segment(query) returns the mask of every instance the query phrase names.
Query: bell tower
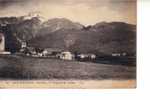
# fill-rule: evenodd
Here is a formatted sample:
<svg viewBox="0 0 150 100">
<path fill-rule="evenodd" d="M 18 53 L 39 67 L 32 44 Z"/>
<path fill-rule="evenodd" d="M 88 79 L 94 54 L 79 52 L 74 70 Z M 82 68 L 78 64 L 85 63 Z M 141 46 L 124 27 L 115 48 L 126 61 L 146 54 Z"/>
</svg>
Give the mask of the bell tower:
<svg viewBox="0 0 150 100">
<path fill-rule="evenodd" d="M 0 35 L 0 52 L 4 52 L 5 50 L 5 38 L 3 34 L 1 32 Z"/>
</svg>

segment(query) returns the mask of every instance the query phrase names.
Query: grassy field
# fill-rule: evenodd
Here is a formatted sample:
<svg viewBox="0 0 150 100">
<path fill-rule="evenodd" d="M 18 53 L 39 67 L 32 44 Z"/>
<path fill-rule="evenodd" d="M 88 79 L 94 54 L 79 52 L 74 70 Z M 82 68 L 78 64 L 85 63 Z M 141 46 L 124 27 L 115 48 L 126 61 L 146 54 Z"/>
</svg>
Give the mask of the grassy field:
<svg viewBox="0 0 150 100">
<path fill-rule="evenodd" d="M 68 61 L 60 60 L 56 59 L 44 58 L 40 58 L 24 57 L 13 55 L 0 55 L 0 78 L 1 80 L 8 79 L 32 79 L 60 79 L 65 80 L 69 79 L 86 80 L 101 80 L 112 79 L 116 80 L 131 79 L 135 79 L 136 77 L 136 67 L 134 66 L 116 65 L 106 64 L 102 64 L 86 62 Z"/>
</svg>

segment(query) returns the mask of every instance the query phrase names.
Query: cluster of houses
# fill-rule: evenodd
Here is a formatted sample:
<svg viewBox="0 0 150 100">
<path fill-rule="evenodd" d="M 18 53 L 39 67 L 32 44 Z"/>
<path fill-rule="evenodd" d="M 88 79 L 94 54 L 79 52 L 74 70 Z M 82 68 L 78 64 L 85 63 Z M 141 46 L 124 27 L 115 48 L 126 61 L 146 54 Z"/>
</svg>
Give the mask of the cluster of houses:
<svg viewBox="0 0 150 100">
<path fill-rule="evenodd" d="M 27 55 L 25 56 L 39 57 L 46 57 L 57 58 L 67 60 L 73 60 L 74 57 L 72 53 L 68 51 L 61 51 L 59 50 L 55 51 L 57 50 L 53 50 L 50 48 L 45 49 L 30 47 L 25 48 L 20 50 L 21 53 Z"/>
<path fill-rule="evenodd" d="M 75 60 L 90 59 L 96 59 L 96 55 L 94 54 L 74 54 L 69 51 L 62 50 L 54 48 L 46 48 L 44 49 L 32 47 L 28 47 L 26 42 L 22 42 L 22 45 L 20 51 L 21 54 L 24 54 L 28 56 L 37 57 L 46 57 L 57 58 L 65 60 Z"/>
<path fill-rule="evenodd" d="M 65 60 L 75 60 L 90 59 L 95 59 L 96 57 L 96 55 L 94 54 L 74 54 L 69 51 L 62 50 L 53 48 L 43 48 L 45 49 L 33 47 L 28 47 L 26 42 L 25 41 L 21 41 L 21 48 L 19 52 L 20 53 L 15 53 L 18 54 L 20 54 L 28 56 L 37 57 L 46 57 L 57 58 Z M 5 51 L 5 37 L 3 33 L 0 33 L 0 54 L 11 54 L 11 52 Z"/>
<path fill-rule="evenodd" d="M 112 57 L 118 57 L 123 56 L 127 56 L 127 53 L 123 52 L 124 53 L 112 53 Z"/>
</svg>

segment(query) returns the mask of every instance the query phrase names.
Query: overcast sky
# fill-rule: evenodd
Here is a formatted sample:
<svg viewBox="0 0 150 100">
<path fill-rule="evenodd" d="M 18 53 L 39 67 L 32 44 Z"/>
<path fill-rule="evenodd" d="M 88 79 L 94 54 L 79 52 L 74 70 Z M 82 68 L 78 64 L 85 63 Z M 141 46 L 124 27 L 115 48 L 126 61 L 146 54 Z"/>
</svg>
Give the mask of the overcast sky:
<svg viewBox="0 0 150 100">
<path fill-rule="evenodd" d="M 105 21 L 109 22 L 112 21 L 121 21 L 133 24 L 136 24 L 136 0 L 0 0 L 0 15 L 1 17 L 8 16 L 19 16 L 26 15 L 31 12 L 37 12 L 41 15 L 46 19 L 58 17 L 56 18 L 67 18 L 73 21 L 78 22 L 85 25 L 94 24 L 98 22 Z"/>
</svg>

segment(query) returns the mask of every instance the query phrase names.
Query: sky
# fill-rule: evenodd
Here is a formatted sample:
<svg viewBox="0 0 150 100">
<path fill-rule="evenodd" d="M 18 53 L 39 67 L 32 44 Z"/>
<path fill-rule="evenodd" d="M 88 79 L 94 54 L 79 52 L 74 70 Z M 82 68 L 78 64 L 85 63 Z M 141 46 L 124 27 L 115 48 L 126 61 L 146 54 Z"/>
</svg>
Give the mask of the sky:
<svg viewBox="0 0 150 100">
<path fill-rule="evenodd" d="M 124 22 L 132 24 L 136 24 L 136 0 L 0 0 L 0 17 L 20 16 L 26 15 L 30 13 L 37 13 L 42 16 L 46 20 L 53 18 L 66 18 L 71 20 L 75 22 L 78 22 L 85 25 L 91 25 L 100 22 L 104 21 L 109 22 L 115 21 Z"/>
</svg>

